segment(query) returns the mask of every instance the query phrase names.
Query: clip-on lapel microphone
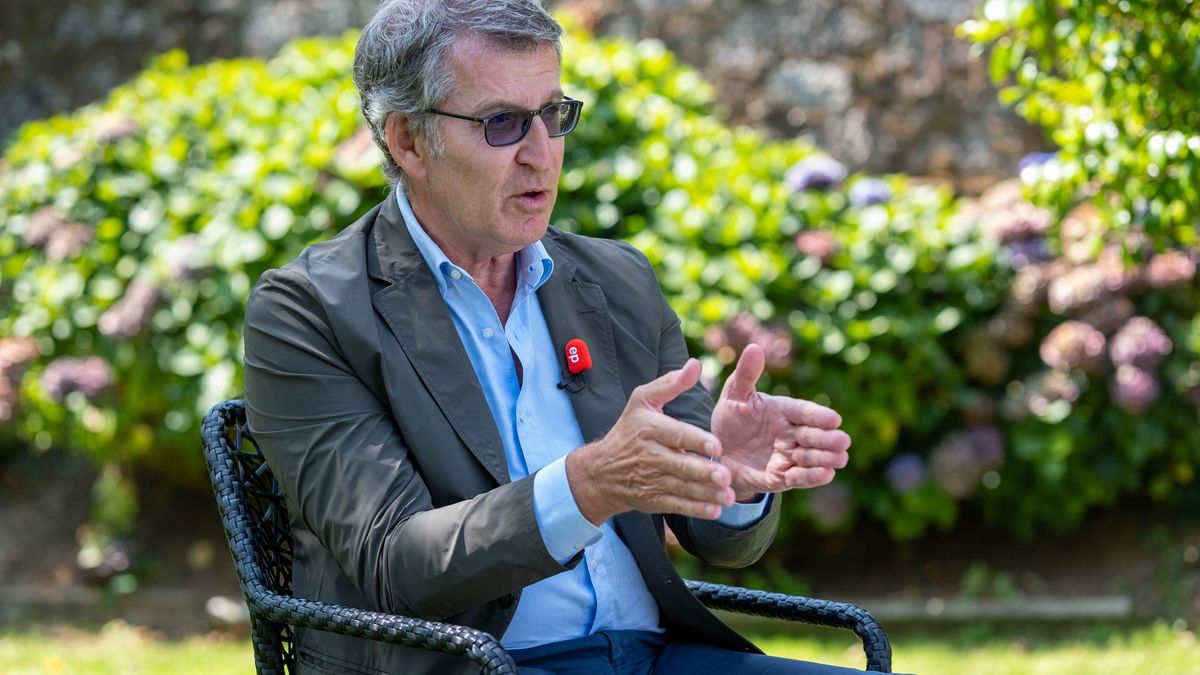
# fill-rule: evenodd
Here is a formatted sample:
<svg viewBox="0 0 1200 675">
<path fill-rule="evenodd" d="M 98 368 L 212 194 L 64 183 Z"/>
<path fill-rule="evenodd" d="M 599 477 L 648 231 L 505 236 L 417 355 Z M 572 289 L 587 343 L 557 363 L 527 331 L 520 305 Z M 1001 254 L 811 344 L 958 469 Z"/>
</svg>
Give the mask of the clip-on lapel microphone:
<svg viewBox="0 0 1200 675">
<path fill-rule="evenodd" d="M 587 385 L 586 373 L 592 366 L 592 362 L 588 348 L 585 342 L 579 338 L 574 338 L 567 343 L 565 347 L 566 362 L 569 375 L 557 384 L 558 388 L 565 389 L 571 393 L 578 393 Z"/>
</svg>

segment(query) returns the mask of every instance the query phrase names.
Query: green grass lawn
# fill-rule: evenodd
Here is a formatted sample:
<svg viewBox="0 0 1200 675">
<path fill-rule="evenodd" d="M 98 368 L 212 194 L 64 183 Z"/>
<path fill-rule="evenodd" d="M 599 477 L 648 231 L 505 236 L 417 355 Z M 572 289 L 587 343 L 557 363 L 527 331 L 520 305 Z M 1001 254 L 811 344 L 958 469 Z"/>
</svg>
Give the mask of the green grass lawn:
<svg viewBox="0 0 1200 675">
<path fill-rule="evenodd" d="M 982 626 L 897 632 L 894 636 L 894 668 L 900 672 L 955 675 L 1096 673 L 1169 675 L 1200 672 L 1200 646 L 1193 633 L 1161 624 L 1131 628 L 1108 625 L 1050 631 L 1043 629 Z M 0 634 L 0 675 L 81 674 L 220 674 L 253 673 L 252 651 L 247 639 L 217 634 L 170 641 L 152 632 L 128 626 L 118 620 L 94 631 L 59 626 L 20 631 L 9 629 Z M 763 632 L 753 637 L 768 653 L 859 668 L 864 664 L 861 648 L 842 633 L 817 629 L 798 636 Z"/>
<path fill-rule="evenodd" d="M 1193 632 L 1174 629 L 1164 622 L 1148 626 L 1132 627 L 1105 624 L 1079 628 L 1009 627 L 982 625 L 892 632 L 893 668 L 896 672 L 935 675 L 1009 675 L 1072 674 L 1076 673 L 1126 675 L 1148 674 L 1159 675 L 1200 674 L 1200 643 Z M 864 668 L 865 658 L 859 643 L 846 640 L 844 633 L 819 629 L 804 629 L 805 635 L 759 634 L 754 636 L 755 643 L 771 654 L 858 668 Z"/>
<path fill-rule="evenodd" d="M 146 675 L 170 673 L 174 675 L 222 675 L 254 672 L 252 649 L 247 638 L 216 634 L 169 641 L 151 631 L 130 626 L 120 621 L 113 621 L 96 630 L 83 630 L 71 627 L 53 627 L 0 633 L 0 675 Z"/>
</svg>

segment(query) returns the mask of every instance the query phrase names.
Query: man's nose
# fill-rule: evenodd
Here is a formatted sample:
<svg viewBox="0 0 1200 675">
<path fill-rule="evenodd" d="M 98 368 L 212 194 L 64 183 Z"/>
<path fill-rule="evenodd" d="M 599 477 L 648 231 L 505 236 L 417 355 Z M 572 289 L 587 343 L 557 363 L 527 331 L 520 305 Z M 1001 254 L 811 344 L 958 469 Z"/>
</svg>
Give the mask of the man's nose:
<svg viewBox="0 0 1200 675">
<path fill-rule="evenodd" d="M 551 145 L 552 141 L 545 122 L 540 116 L 535 116 L 525 137 L 520 141 L 516 159 L 520 163 L 539 168 L 544 168 L 552 161 L 553 153 Z"/>
</svg>

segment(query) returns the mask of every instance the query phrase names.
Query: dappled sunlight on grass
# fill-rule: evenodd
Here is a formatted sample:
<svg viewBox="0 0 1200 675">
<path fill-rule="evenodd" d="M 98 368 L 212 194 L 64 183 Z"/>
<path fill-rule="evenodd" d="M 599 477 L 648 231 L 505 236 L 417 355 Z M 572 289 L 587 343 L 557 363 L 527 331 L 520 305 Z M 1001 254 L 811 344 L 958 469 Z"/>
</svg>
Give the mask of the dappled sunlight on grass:
<svg viewBox="0 0 1200 675">
<path fill-rule="evenodd" d="M 1149 626 L 1127 627 L 1103 625 L 1065 630 L 1060 629 L 969 626 L 899 632 L 891 635 L 894 650 L 893 667 L 894 671 L 934 675 L 969 673 L 974 675 L 1090 673 L 1128 674 L 1153 672 L 1157 675 L 1200 674 L 1200 644 L 1192 631 L 1174 629 L 1164 622 Z M 857 668 L 864 667 L 865 658 L 859 645 L 842 633 L 817 629 L 804 635 L 764 634 L 755 636 L 755 642 L 770 654 Z"/>
<path fill-rule="evenodd" d="M 218 633 L 190 637 L 180 640 L 169 640 L 154 631 L 132 626 L 118 620 L 107 623 L 96 631 L 63 626 L 0 632 L 0 672 L 4 675 L 113 675 L 169 673 L 179 675 L 254 673 L 252 650 L 248 640 Z"/>
</svg>

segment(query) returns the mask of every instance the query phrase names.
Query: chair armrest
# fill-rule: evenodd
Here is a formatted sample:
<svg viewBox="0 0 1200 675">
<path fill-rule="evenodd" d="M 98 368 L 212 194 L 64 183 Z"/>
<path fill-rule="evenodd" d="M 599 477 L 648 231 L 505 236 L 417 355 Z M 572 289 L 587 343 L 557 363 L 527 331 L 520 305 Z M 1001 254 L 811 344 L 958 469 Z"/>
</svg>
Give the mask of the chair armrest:
<svg viewBox="0 0 1200 675">
<path fill-rule="evenodd" d="M 685 580 L 687 587 L 702 603 L 711 608 L 745 614 L 777 618 L 824 626 L 853 630 L 861 639 L 867 660 L 867 671 L 891 672 L 891 646 L 883 627 L 870 613 L 852 604 L 767 592 L 692 580 Z"/>
<path fill-rule="evenodd" d="M 516 675 L 518 671 L 509 654 L 491 634 L 468 627 L 352 608 L 334 604 L 286 596 L 260 589 L 248 595 L 251 615 L 276 624 L 284 624 L 446 653 L 465 657 L 480 665 L 488 675 Z"/>
</svg>

